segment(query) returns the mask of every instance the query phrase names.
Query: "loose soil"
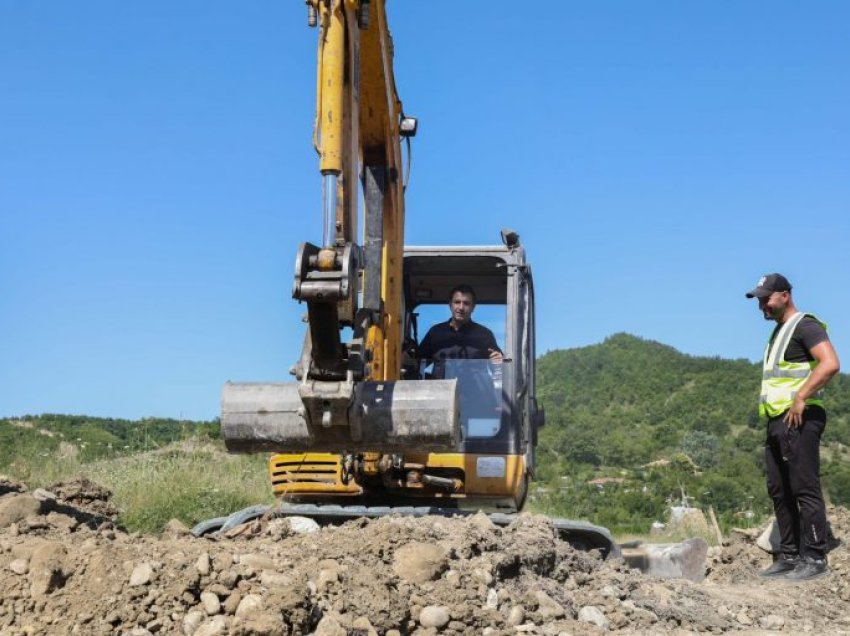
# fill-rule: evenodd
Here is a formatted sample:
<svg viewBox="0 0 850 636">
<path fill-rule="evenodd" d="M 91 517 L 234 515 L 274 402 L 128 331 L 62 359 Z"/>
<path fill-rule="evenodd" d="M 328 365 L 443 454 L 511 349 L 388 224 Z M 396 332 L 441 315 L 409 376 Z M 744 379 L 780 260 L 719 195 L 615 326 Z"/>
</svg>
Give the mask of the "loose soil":
<svg viewBox="0 0 850 636">
<path fill-rule="evenodd" d="M 580 552 L 560 540 L 546 517 L 522 514 L 510 527 L 496 528 L 485 515 L 454 519 L 393 517 L 354 521 L 309 533 L 297 532 L 289 519 L 268 517 L 236 527 L 225 537 L 193 537 L 182 524 L 173 521 L 159 538 L 128 533 L 117 527 L 109 492 L 85 479 L 57 485 L 47 491 L 29 491 L 25 485 L 0 479 L 0 635 L 71 634 L 301 635 L 332 636 L 471 634 L 480 635 L 647 634 L 736 633 L 850 634 L 850 554 L 845 543 L 830 553 L 831 574 L 823 579 L 796 585 L 759 579 L 756 573 L 771 562 L 747 533 L 737 533 L 720 549 L 711 550 L 706 581 L 656 580 L 628 568 L 622 560 L 601 560 L 597 554 Z M 842 539 L 850 530 L 850 511 L 841 507 L 828 511 L 835 535 Z"/>
</svg>

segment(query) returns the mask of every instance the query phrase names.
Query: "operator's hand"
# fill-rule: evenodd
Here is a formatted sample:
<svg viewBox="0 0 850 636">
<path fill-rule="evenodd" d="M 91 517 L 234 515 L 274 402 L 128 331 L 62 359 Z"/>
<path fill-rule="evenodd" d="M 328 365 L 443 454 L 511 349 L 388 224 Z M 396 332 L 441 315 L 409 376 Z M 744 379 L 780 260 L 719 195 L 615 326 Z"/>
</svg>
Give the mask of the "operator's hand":
<svg viewBox="0 0 850 636">
<path fill-rule="evenodd" d="M 802 417 L 805 406 L 805 402 L 799 395 L 795 397 L 793 405 L 786 414 L 783 420 L 789 428 L 795 429 L 802 425 Z"/>
<path fill-rule="evenodd" d="M 503 360 L 503 355 L 500 351 L 490 348 L 488 349 L 489 355 L 489 359 L 491 363 L 496 364 L 502 364 Z"/>
</svg>

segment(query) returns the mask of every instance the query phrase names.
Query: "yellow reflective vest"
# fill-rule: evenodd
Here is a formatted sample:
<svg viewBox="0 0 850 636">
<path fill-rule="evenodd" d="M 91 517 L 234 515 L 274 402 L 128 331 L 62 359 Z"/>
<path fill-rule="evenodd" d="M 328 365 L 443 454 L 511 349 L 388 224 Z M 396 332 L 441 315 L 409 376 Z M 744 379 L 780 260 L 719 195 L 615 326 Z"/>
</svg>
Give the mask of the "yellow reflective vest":
<svg viewBox="0 0 850 636">
<path fill-rule="evenodd" d="M 826 330 L 826 324 L 818 320 L 814 315 L 797 312 L 781 326 L 773 339 L 768 342 L 764 352 L 762 381 L 759 408 L 760 415 L 768 417 L 779 416 L 790 408 L 799 389 L 806 381 L 817 364 L 817 360 L 802 362 L 785 362 L 785 353 L 795 329 L 804 316 L 810 316 L 822 324 Z M 805 400 L 806 404 L 824 406 L 822 390 Z"/>
</svg>

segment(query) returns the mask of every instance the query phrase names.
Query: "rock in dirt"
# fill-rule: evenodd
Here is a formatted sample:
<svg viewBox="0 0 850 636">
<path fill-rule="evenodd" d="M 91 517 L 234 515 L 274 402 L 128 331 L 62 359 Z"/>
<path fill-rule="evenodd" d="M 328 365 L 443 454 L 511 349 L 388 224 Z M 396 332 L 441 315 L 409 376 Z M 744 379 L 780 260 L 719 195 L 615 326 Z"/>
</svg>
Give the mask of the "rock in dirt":
<svg viewBox="0 0 850 636">
<path fill-rule="evenodd" d="M 432 543 L 413 542 L 399 548 L 395 553 L 393 563 L 393 570 L 401 578 L 412 583 L 423 583 L 437 578 L 447 567 L 447 557 L 446 550 L 440 546 Z"/>
<path fill-rule="evenodd" d="M 603 629 L 608 629 L 609 625 L 609 621 L 598 607 L 592 606 L 584 606 L 579 610 L 578 617 L 580 621 L 591 623 Z"/>
<path fill-rule="evenodd" d="M 325 568 L 320 570 L 316 582 L 316 587 L 318 591 L 323 591 L 327 589 L 329 585 L 337 583 L 339 580 L 338 570 Z"/>
<path fill-rule="evenodd" d="M 206 576 L 210 574 L 212 565 L 209 553 L 207 552 L 202 552 L 198 557 L 195 563 L 195 568 L 201 576 Z"/>
<path fill-rule="evenodd" d="M 46 522 L 50 525 L 62 530 L 65 530 L 69 532 L 74 531 L 79 524 L 79 521 L 73 517 L 63 514 L 55 512 L 49 512 L 46 516 Z"/>
<path fill-rule="evenodd" d="M 537 612 L 545 622 L 565 616 L 566 612 L 563 606 L 558 603 L 543 591 L 538 591 L 533 595 L 538 604 Z"/>
<path fill-rule="evenodd" d="M 294 578 L 292 574 L 270 570 L 263 570 L 260 575 L 260 581 L 262 585 L 268 588 L 286 588 L 292 586 L 294 582 Z"/>
<path fill-rule="evenodd" d="M 208 591 L 203 591 L 200 596 L 200 600 L 204 610 L 207 615 L 211 616 L 219 614 L 221 610 L 221 603 L 217 595 Z"/>
<path fill-rule="evenodd" d="M 735 617 L 738 623 L 745 626 L 749 626 L 753 624 L 753 621 L 747 613 L 748 612 L 741 610 Z"/>
<path fill-rule="evenodd" d="M 148 563 L 141 563 L 134 568 L 129 579 L 129 586 L 139 586 L 148 584 L 151 580 L 153 576 L 153 567 Z"/>
<path fill-rule="evenodd" d="M 227 627 L 227 623 L 224 617 L 216 616 L 202 623 L 194 633 L 193 636 L 218 636 L 226 633 Z"/>
<path fill-rule="evenodd" d="M 51 593 L 64 585 L 66 579 L 65 566 L 65 560 L 67 552 L 64 546 L 57 542 L 48 541 L 42 544 L 33 551 L 29 564 L 29 576 L 31 583 L 31 593 L 33 597 L 38 598 Z"/>
<path fill-rule="evenodd" d="M 258 594 L 249 594 L 241 600 L 235 612 L 236 617 L 240 618 L 249 617 L 254 612 L 258 611 L 263 606 L 263 598 Z"/>
<path fill-rule="evenodd" d="M 378 636 L 378 634 L 369 620 L 365 617 L 359 617 L 352 622 L 352 630 L 356 633 L 365 634 L 365 636 Z"/>
<path fill-rule="evenodd" d="M 225 613 L 229 615 L 234 615 L 242 599 L 241 593 L 237 592 L 233 592 L 226 598 L 222 606 Z"/>
<path fill-rule="evenodd" d="M 191 636 L 196 633 L 196 632 L 206 617 L 203 611 L 197 610 L 192 610 L 185 615 L 182 622 L 182 633 L 186 636 Z"/>
<path fill-rule="evenodd" d="M 18 575 L 25 575 L 29 570 L 29 562 L 25 559 L 20 558 L 12 561 L 9 565 L 9 569 L 14 573 Z"/>
<path fill-rule="evenodd" d="M 232 633 L 237 635 L 254 636 L 281 636 L 287 633 L 283 619 L 279 613 L 266 612 L 256 614 L 246 618 L 236 618 L 233 623 Z"/>
<path fill-rule="evenodd" d="M 785 619 L 782 617 L 775 614 L 769 614 L 759 619 L 759 625 L 766 630 L 781 630 L 785 624 Z"/>
<path fill-rule="evenodd" d="M 299 534 L 311 534 L 319 531 L 319 526 L 317 522 L 310 518 L 294 516 L 288 518 L 290 530 L 294 533 Z"/>
<path fill-rule="evenodd" d="M 508 613 L 506 622 L 508 626 L 513 627 L 522 624 L 525 618 L 525 611 L 522 605 L 515 605 L 510 608 Z"/>
<path fill-rule="evenodd" d="M 163 529 L 163 535 L 172 538 L 176 538 L 187 537 L 191 535 L 191 529 L 178 519 L 170 519 Z"/>
<path fill-rule="evenodd" d="M 32 495 L 28 494 L 22 494 L 0 499 L 0 528 L 7 527 L 14 523 L 20 522 L 31 516 L 39 514 L 42 509 L 42 503 Z"/>
<path fill-rule="evenodd" d="M 779 528 L 775 518 L 772 518 L 768 524 L 765 527 L 756 540 L 756 545 L 764 551 L 772 554 L 779 551 L 780 541 L 780 537 Z"/>
<path fill-rule="evenodd" d="M 325 616 L 320 621 L 313 636 L 347 636 L 348 632 L 338 621 L 335 617 L 329 616 Z"/>
<path fill-rule="evenodd" d="M 274 561 L 266 555 L 248 553 L 250 554 L 243 554 L 237 557 L 237 562 L 245 567 L 255 571 L 269 570 L 273 570 L 275 567 Z"/>
<path fill-rule="evenodd" d="M 57 498 L 56 494 L 50 491 L 43 489 L 39 488 L 34 490 L 32 494 L 35 498 L 42 502 L 49 502 L 49 506 L 56 502 Z"/>
<path fill-rule="evenodd" d="M 449 623 L 451 617 L 448 608 L 443 606 L 432 606 L 424 606 L 419 615 L 419 622 L 423 627 L 427 628 L 431 627 L 439 629 L 443 627 Z"/>
</svg>

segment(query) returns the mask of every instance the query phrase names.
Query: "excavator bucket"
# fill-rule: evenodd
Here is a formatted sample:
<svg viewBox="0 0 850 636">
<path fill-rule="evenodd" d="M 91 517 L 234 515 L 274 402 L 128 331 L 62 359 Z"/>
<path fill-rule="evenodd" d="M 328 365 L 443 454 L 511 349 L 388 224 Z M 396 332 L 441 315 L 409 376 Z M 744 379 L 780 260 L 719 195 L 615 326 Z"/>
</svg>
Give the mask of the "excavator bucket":
<svg viewBox="0 0 850 636">
<path fill-rule="evenodd" d="M 407 381 L 380 382 L 228 383 L 223 388 L 221 418 L 222 432 L 228 451 L 240 453 L 317 451 L 343 453 L 369 452 L 398 453 L 417 451 L 443 452 L 456 450 L 460 438 L 459 405 L 456 380 Z"/>
</svg>

